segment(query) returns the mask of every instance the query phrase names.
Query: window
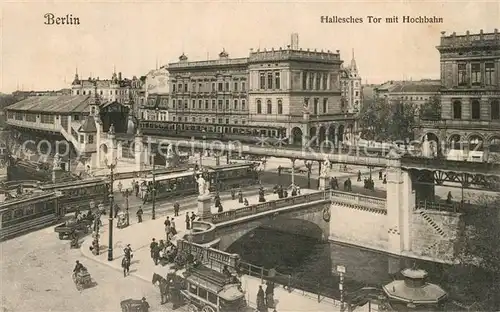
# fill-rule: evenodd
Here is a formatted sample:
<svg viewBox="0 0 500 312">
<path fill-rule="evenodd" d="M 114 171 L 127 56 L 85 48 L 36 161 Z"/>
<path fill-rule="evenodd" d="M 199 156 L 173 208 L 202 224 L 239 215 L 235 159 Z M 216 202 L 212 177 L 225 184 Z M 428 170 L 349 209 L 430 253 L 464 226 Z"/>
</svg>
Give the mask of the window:
<svg viewBox="0 0 500 312">
<path fill-rule="evenodd" d="M 222 124 L 222 118 L 219 118 L 218 121 L 219 124 Z"/>
<path fill-rule="evenodd" d="M 202 102 L 201 98 L 198 102 L 198 108 L 201 109 L 202 109 L 203 100 Z"/>
<path fill-rule="evenodd" d="M 280 74 L 281 73 L 277 72 L 275 74 L 275 89 L 279 89 L 281 88 L 280 79 Z"/>
<path fill-rule="evenodd" d="M 355 96 L 358 97 L 359 95 L 359 91 L 355 91 Z"/>
<path fill-rule="evenodd" d="M 262 107 L 261 100 L 257 100 L 257 114 L 262 114 Z"/>
<path fill-rule="evenodd" d="M 272 114 L 272 104 L 271 100 L 267 100 L 267 114 Z"/>
<path fill-rule="evenodd" d="M 273 89 L 273 72 L 272 74 L 271 72 L 267 74 L 267 89 Z"/>
<path fill-rule="evenodd" d="M 184 109 L 188 109 L 188 102 L 189 101 L 185 100 L 184 105 Z"/>
<path fill-rule="evenodd" d="M 243 82 L 241 82 L 241 90 L 244 91 L 246 90 L 246 84 L 243 80 Z"/>
<path fill-rule="evenodd" d="M 182 92 L 182 85 L 180 82 L 178 85 L 178 91 L 181 92 Z"/>
<path fill-rule="evenodd" d="M 222 110 L 223 108 L 223 100 L 218 100 L 218 110 Z"/>
<path fill-rule="evenodd" d="M 192 83 L 192 90 L 190 91 L 195 92 L 196 90 L 196 84 L 194 83 Z"/>
<path fill-rule="evenodd" d="M 236 91 L 238 90 L 238 82 L 234 82 L 233 90 Z"/>
<path fill-rule="evenodd" d="M 103 91 L 101 89 L 100 94 L 101 95 L 103 95 Z"/>
<path fill-rule="evenodd" d="M 226 118 L 225 121 L 226 124 L 229 124 L 230 123 L 229 118 Z"/>
<path fill-rule="evenodd" d="M 174 99 L 173 98 L 172 103 L 173 109 L 176 109 L 176 100 Z"/>
<path fill-rule="evenodd" d="M 237 110 L 238 108 L 238 101 L 236 98 L 234 101 L 234 110 Z"/>
<path fill-rule="evenodd" d="M 304 107 L 307 108 L 309 107 L 309 98 L 304 98 Z"/>
<path fill-rule="evenodd" d="M 243 98 L 241 101 L 241 110 L 245 111 L 243 110 L 245 110 L 246 102 Z"/>
<path fill-rule="evenodd" d="M 329 99 L 325 98 L 323 100 L 323 113 L 326 114 L 327 112 L 328 100 Z"/>
<path fill-rule="evenodd" d="M 314 88 L 314 75 L 313 73 L 309 73 L 309 89 L 313 90 L 312 89 Z"/>
<path fill-rule="evenodd" d="M 316 88 L 314 89 L 319 90 L 320 90 L 321 86 L 321 82 L 320 79 L 321 75 L 318 73 L 316 73 L 315 76 L 316 84 Z"/>
<path fill-rule="evenodd" d="M 461 85 L 466 85 L 467 83 L 466 65 L 467 64 L 458 64 L 458 84 Z"/>
<path fill-rule="evenodd" d="M 188 121 L 188 117 L 185 117 L 184 120 L 186 123 Z"/>
<path fill-rule="evenodd" d="M 500 120 L 500 103 L 498 100 L 494 100 L 491 104 L 491 119 L 494 120 Z"/>
<path fill-rule="evenodd" d="M 195 109 L 196 107 L 196 101 L 194 100 L 192 100 L 192 108 Z"/>
<path fill-rule="evenodd" d="M 215 123 L 215 118 L 212 118 L 212 123 Z"/>
<path fill-rule="evenodd" d="M 260 89 L 265 89 L 265 75 L 262 71 L 260 74 Z"/>
<path fill-rule="evenodd" d="M 79 95 L 80 94 L 79 90 L 76 90 L 76 94 Z"/>
<path fill-rule="evenodd" d="M 176 91 L 176 85 L 174 84 L 172 84 L 172 90 L 174 94 Z"/>
<path fill-rule="evenodd" d="M 192 117 L 192 122 L 195 123 L 196 122 L 196 118 L 194 117 Z"/>
<path fill-rule="evenodd" d="M 307 74 L 308 73 L 304 72 L 302 74 L 302 89 L 305 90 L 307 89 Z"/>
<path fill-rule="evenodd" d="M 474 119 L 480 119 L 480 102 L 477 100 L 473 100 L 471 104 L 471 118 Z"/>
<path fill-rule="evenodd" d="M 283 114 L 283 107 L 282 100 L 278 100 L 277 107 L 277 113 L 279 114 Z"/>
<path fill-rule="evenodd" d="M 230 100 L 228 99 L 226 99 L 225 104 L 225 109 L 228 110 L 230 109 Z"/>
<path fill-rule="evenodd" d="M 229 91 L 229 82 L 226 82 L 225 85 L 225 91 Z"/>
<path fill-rule="evenodd" d="M 202 85 L 200 82 L 198 85 L 198 92 L 202 92 Z"/>
<path fill-rule="evenodd" d="M 94 136 L 90 134 L 88 136 L 88 142 L 89 144 L 93 144 L 94 142 Z"/>
<path fill-rule="evenodd" d="M 328 88 L 328 74 L 324 73 L 326 74 L 323 74 L 323 90 L 327 90 Z"/>
<path fill-rule="evenodd" d="M 456 119 L 461 119 L 462 113 L 462 103 L 458 100 L 457 100 L 453 102 L 453 118 Z"/>
<path fill-rule="evenodd" d="M 31 122 L 36 122 L 36 114 L 32 114 L 28 113 L 26 115 L 26 121 Z"/>
<path fill-rule="evenodd" d="M 86 91 L 84 89 L 83 94 L 84 95 L 86 95 Z"/>
<path fill-rule="evenodd" d="M 318 109 L 319 103 L 319 99 L 315 98 L 314 101 L 314 114 L 317 115 L 318 115 Z"/>
<path fill-rule="evenodd" d="M 42 114 L 41 117 L 41 123 L 49 124 L 53 124 L 54 122 L 54 115 L 46 115 Z"/>
<path fill-rule="evenodd" d="M 209 108 L 209 101 L 207 100 L 205 100 L 205 109 L 208 110 Z"/>
<path fill-rule="evenodd" d="M 186 84 L 188 83 L 184 84 L 184 92 L 188 92 L 188 84 Z"/>
<path fill-rule="evenodd" d="M 212 91 L 216 91 L 216 87 L 215 82 L 212 82 L 211 86 L 212 84 Z"/>
<path fill-rule="evenodd" d="M 485 63 L 485 84 L 488 85 L 495 85 L 494 70 L 494 63 Z"/>
<path fill-rule="evenodd" d="M 216 108 L 216 101 L 214 98 L 212 101 L 212 110 L 215 110 Z"/>
<path fill-rule="evenodd" d="M 471 73 L 472 85 L 480 85 L 481 83 L 481 73 L 480 64 L 478 63 L 474 63 L 472 64 L 471 65 Z"/>
<path fill-rule="evenodd" d="M 84 143 L 84 135 L 80 135 L 79 138 L 79 143 Z"/>
<path fill-rule="evenodd" d="M 219 92 L 223 91 L 223 84 L 224 83 L 220 82 L 218 84 L 218 90 Z"/>
<path fill-rule="evenodd" d="M 172 118 L 172 122 L 173 120 L 175 123 L 176 117 L 174 115 Z"/>
</svg>

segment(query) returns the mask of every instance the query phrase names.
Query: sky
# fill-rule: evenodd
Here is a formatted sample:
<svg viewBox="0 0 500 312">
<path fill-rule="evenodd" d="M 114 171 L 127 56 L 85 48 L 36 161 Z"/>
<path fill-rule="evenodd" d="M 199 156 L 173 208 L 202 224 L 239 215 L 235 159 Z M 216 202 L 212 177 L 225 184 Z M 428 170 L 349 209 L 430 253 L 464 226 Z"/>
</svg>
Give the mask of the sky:
<svg viewBox="0 0 500 312">
<path fill-rule="evenodd" d="M 179 1 L 89 1 L 64 2 L 48 1 L 1 2 L 0 73 L 0 92 L 8 93 L 18 89 L 31 90 L 54 90 L 70 86 L 77 67 L 81 78 L 93 77 L 110 78 L 114 68 L 125 77 L 140 76 L 160 65 L 178 61 L 178 57 L 184 52 L 190 60 L 216 59 L 223 48 L 233 57 L 247 57 L 250 48 L 267 49 L 285 47 L 290 43 L 290 33 L 299 33 L 299 46 L 304 49 L 339 50 L 344 63 L 349 64 L 353 49 L 363 83 L 381 83 L 388 80 L 439 78 L 439 54 L 435 47 L 439 44 L 441 32 L 462 34 L 468 30 L 477 34 L 481 28 L 486 33 L 500 27 L 500 1 L 481 2 L 475 1 L 447 2 L 411 1 L 324 1 L 320 2 L 308 1 Z M 443 18 L 443 24 L 387 24 L 384 18 L 394 16 L 434 16 Z M 62 17 L 69 14 L 80 19 L 80 25 L 44 25 L 46 12 Z M 325 16 L 362 17 L 365 22 L 358 24 L 329 24 L 320 22 L 320 17 Z M 368 23 L 367 16 L 383 17 L 380 24 Z"/>
</svg>

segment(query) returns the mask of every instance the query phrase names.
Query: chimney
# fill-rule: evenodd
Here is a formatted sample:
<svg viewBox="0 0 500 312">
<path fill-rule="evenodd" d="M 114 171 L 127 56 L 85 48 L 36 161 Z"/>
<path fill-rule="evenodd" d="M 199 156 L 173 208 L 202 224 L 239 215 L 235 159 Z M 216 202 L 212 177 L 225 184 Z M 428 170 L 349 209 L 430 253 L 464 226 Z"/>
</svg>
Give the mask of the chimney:
<svg viewBox="0 0 500 312">
<path fill-rule="evenodd" d="M 120 71 L 118 74 L 118 80 L 121 81 L 122 79 L 122 74 Z"/>
</svg>

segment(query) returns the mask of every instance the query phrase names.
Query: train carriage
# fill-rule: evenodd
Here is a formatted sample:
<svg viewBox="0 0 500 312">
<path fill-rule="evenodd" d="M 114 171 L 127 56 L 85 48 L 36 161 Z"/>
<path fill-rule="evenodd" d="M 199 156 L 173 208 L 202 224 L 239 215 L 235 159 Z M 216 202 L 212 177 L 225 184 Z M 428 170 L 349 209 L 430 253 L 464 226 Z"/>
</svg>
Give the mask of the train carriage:
<svg viewBox="0 0 500 312">
<path fill-rule="evenodd" d="M 246 163 L 244 164 L 232 164 L 217 166 L 208 166 L 204 167 L 203 173 L 210 184 L 210 192 L 222 191 L 233 188 L 249 186 L 258 183 L 258 177 L 255 163 Z M 156 184 L 156 199 L 160 199 L 194 195 L 198 193 L 198 188 L 195 176 L 200 173 L 192 170 L 181 170 L 183 171 L 164 173 L 160 172 L 156 173 L 154 180 Z M 142 180 L 148 184 L 153 182 L 153 176 Z M 152 196 L 148 196 L 145 201 L 149 202 L 152 201 Z"/>
</svg>

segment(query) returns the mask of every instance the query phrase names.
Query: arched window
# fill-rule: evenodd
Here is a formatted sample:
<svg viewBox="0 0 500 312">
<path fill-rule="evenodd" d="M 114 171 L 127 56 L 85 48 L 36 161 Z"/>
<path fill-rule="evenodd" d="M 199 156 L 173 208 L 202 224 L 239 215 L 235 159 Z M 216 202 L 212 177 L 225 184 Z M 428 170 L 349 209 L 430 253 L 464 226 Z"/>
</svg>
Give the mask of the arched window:
<svg viewBox="0 0 500 312">
<path fill-rule="evenodd" d="M 497 100 L 493 100 L 491 103 L 491 119 L 494 120 L 499 120 L 500 118 L 500 102 Z"/>
<path fill-rule="evenodd" d="M 283 107 L 282 100 L 278 100 L 277 107 L 277 111 L 278 109 L 277 113 L 279 114 L 283 114 Z"/>
<path fill-rule="evenodd" d="M 456 119 L 461 119 L 462 115 L 462 105 L 461 101 L 457 100 L 453 102 L 453 118 Z"/>
<path fill-rule="evenodd" d="M 267 114 L 272 114 L 272 104 L 271 100 L 267 100 Z"/>
<path fill-rule="evenodd" d="M 483 149 L 483 140 L 480 136 L 476 135 L 474 135 L 470 137 L 469 142 L 469 150 L 472 151 L 482 151 Z"/>
<path fill-rule="evenodd" d="M 262 114 L 262 105 L 261 100 L 257 100 L 257 114 Z"/>
<path fill-rule="evenodd" d="M 456 134 L 454 135 L 452 135 L 449 140 L 450 144 L 450 148 L 454 150 L 461 150 L 462 148 L 461 138 L 460 135 Z"/>
<path fill-rule="evenodd" d="M 480 119 L 480 102 L 477 100 L 473 100 L 471 104 L 471 118 L 474 119 Z"/>
</svg>

